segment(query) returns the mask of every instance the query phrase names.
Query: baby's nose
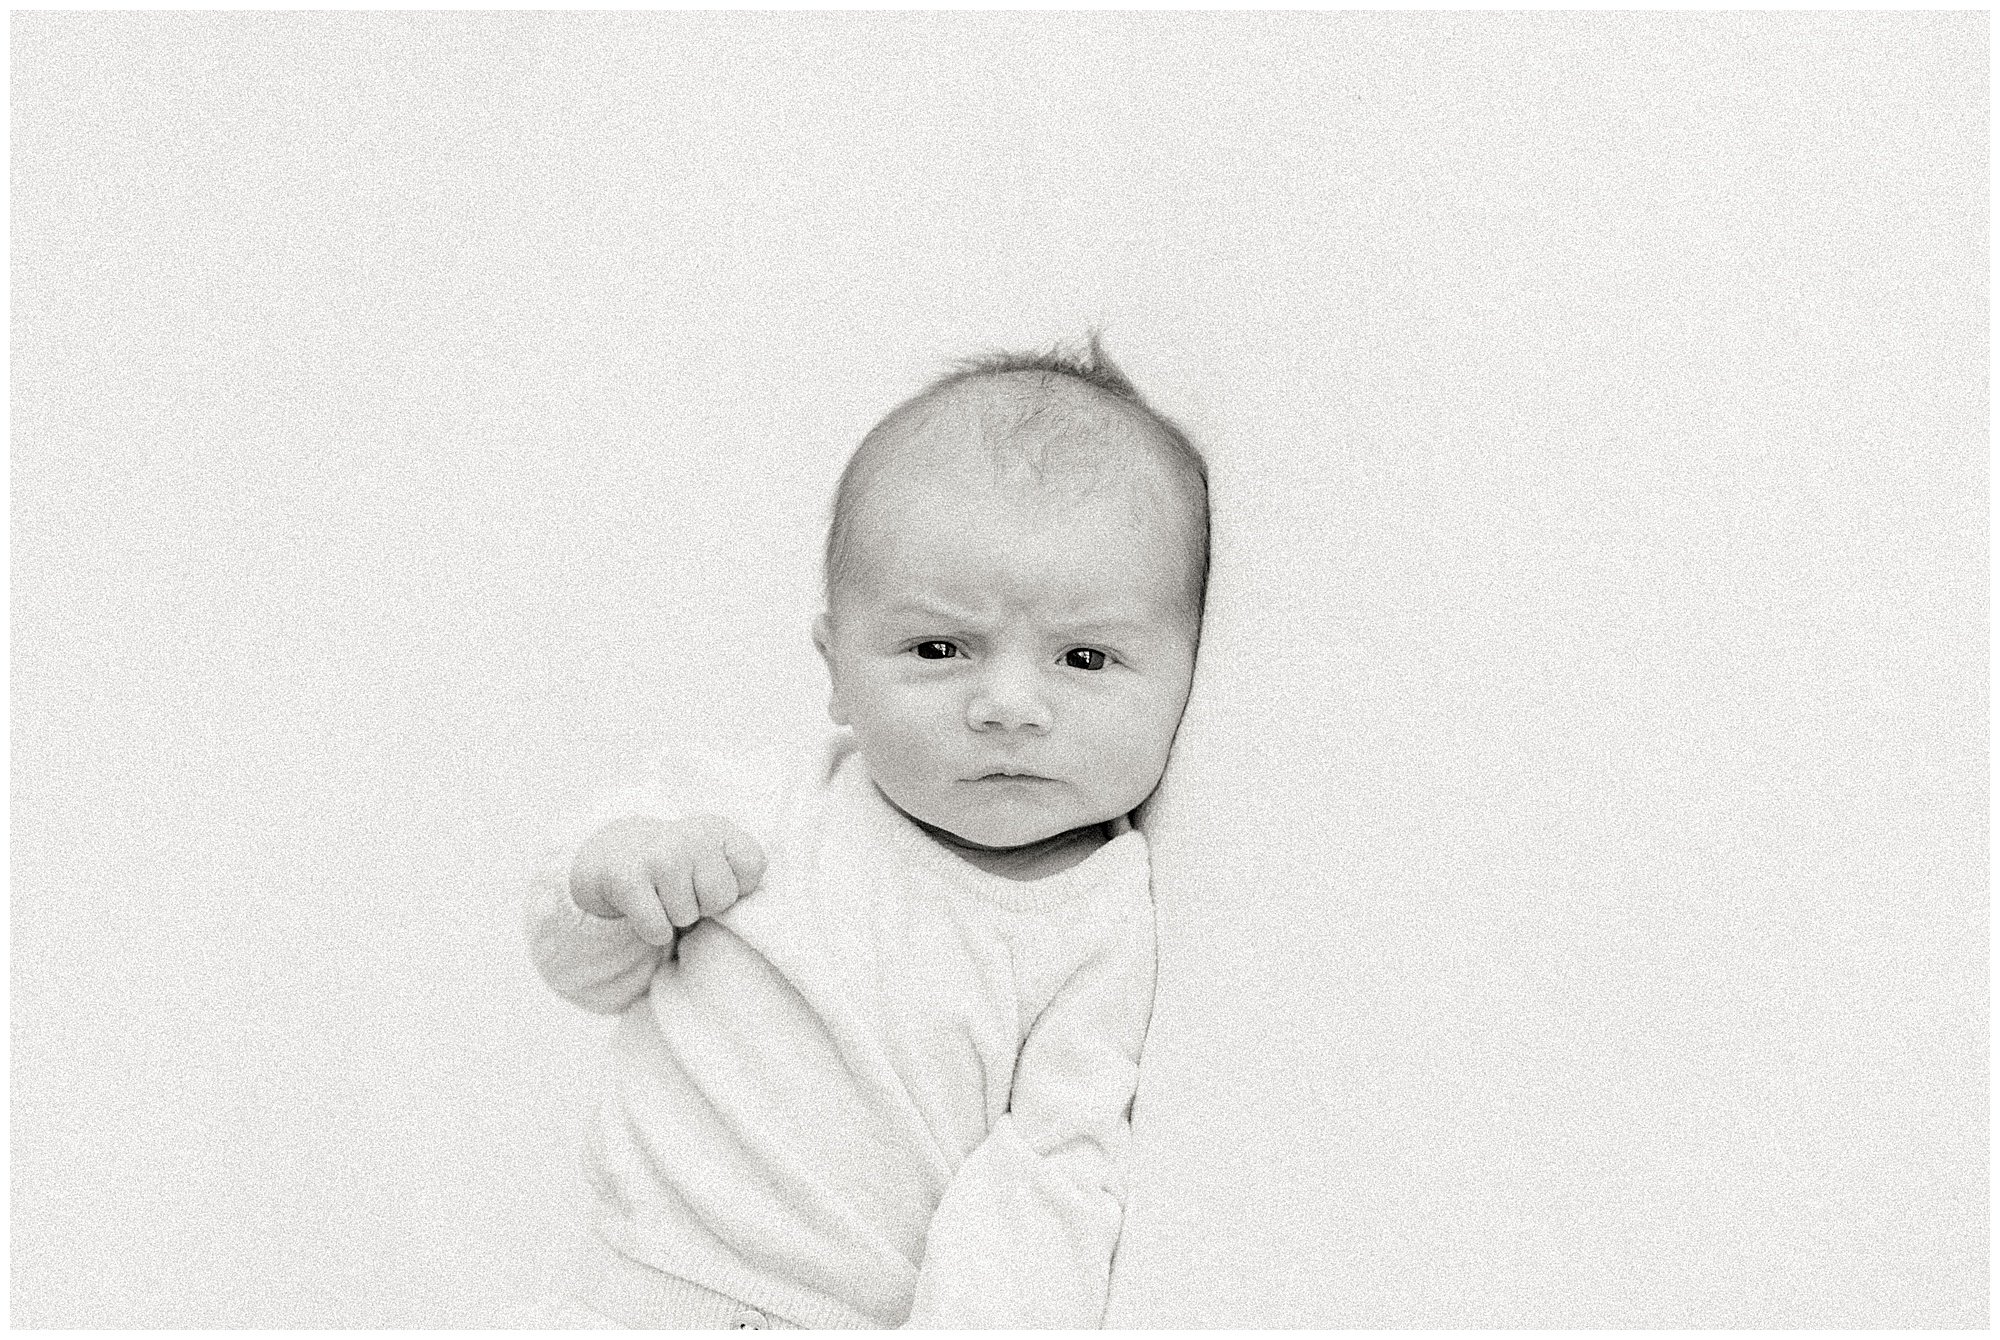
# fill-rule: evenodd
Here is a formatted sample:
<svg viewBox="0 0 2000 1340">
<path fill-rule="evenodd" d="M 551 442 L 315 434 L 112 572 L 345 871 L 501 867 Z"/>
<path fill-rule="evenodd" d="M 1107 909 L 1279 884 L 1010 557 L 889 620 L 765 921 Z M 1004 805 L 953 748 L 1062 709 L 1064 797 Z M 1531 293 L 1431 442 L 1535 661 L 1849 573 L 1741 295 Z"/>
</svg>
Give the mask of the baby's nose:
<svg viewBox="0 0 2000 1340">
<path fill-rule="evenodd" d="M 1046 700 L 1033 683 L 1031 675 L 1000 670 L 987 676 L 967 704 L 967 724 L 976 730 L 1045 730 L 1049 727 L 1050 715 Z"/>
</svg>

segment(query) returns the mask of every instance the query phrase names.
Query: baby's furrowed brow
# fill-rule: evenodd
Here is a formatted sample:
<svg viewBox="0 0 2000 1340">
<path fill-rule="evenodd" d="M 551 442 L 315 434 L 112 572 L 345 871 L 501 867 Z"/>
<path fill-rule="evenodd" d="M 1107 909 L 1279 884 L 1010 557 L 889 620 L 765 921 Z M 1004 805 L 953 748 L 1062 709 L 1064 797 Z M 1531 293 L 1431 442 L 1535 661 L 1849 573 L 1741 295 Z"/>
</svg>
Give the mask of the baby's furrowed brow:
<svg viewBox="0 0 2000 1340">
<path fill-rule="evenodd" d="M 1077 641 L 1105 640 L 1114 641 L 1141 637 L 1159 631 L 1159 624 L 1155 621 L 1108 614 L 1103 617 L 1083 616 L 1052 623 L 1047 630 L 1052 636 Z M 886 618 L 896 621 L 917 620 L 937 629 L 970 630 L 978 628 L 983 622 L 978 616 L 923 601 L 910 601 L 889 608 L 883 613 Z"/>
</svg>

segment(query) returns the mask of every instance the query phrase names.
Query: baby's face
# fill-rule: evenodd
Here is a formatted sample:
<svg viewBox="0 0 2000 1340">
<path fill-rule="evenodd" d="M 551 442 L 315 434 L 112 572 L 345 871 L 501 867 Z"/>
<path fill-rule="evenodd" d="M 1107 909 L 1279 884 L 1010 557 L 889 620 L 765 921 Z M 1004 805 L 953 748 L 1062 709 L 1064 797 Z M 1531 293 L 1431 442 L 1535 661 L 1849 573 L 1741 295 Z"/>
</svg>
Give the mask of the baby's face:
<svg viewBox="0 0 2000 1340">
<path fill-rule="evenodd" d="M 1005 492 L 969 474 L 948 480 L 900 481 L 886 487 L 860 568 L 813 631 L 833 678 L 832 719 L 852 727 L 876 785 L 906 814 L 978 845 L 1018 846 L 1128 813 L 1151 793 L 1159 781 L 1190 688 L 1198 631 L 1185 591 L 1188 556 L 1166 508 L 1134 509 L 1124 488 L 1078 499 Z"/>
</svg>

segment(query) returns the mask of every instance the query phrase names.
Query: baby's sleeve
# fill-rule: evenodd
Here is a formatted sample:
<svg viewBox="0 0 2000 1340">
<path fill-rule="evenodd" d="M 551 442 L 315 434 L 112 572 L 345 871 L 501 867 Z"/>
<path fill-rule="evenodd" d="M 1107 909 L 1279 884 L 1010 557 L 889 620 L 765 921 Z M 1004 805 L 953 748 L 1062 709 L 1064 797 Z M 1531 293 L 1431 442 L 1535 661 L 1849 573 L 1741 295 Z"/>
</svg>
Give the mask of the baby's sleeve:
<svg viewBox="0 0 2000 1340">
<path fill-rule="evenodd" d="M 1123 1225 L 1125 1164 L 1140 1052 L 1151 1013 L 1155 974 L 1155 934 L 1149 907 L 1112 924 L 1096 952 L 1077 969 L 1030 1028 L 1018 1057 L 1008 1111 L 956 1173 L 932 1218 L 908 1328 L 1095 1329 L 1102 1324 L 1112 1257 Z"/>
<path fill-rule="evenodd" d="M 531 959 L 544 982 L 561 997 L 594 1013 L 616 1014 L 646 992 L 664 949 L 640 938 L 623 917 L 599 917 L 577 907 L 570 893 L 569 874 L 577 852 L 594 832 L 616 819 L 643 814 L 672 820 L 685 814 L 675 789 L 657 785 L 657 765 L 631 784 L 601 793 L 585 818 L 552 831 L 540 846 L 528 876 L 524 909 L 525 930 Z"/>
</svg>

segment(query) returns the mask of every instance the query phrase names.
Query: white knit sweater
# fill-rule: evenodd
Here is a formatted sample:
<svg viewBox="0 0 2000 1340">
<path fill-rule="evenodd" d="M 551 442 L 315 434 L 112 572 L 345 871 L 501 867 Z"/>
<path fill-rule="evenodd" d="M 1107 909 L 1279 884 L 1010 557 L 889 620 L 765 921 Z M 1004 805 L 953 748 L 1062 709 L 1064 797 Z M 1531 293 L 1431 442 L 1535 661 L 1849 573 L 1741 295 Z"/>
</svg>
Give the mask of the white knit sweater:
<svg viewBox="0 0 2000 1340">
<path fill-rule="evenodd" d="M 759 890 L 683 934 L 671 955 L 642 941 L 622 922 L 580 912 L 566 890 L 571 844 L 554 847 L 536 872 L 528 930 L 536 966 L 554 990 L 588 1010 L 623 1015 L 615 1036 L 614 1079 L 589 1143 L 599 1235 L 624 1255 L 802 1325 L 821 1327 L 1096 1327 L 1101 1324 L 1111 1257 L 1120 1231 L 1130 1104 L 1153 995 L 1155 943 L 1145 839 L 1121 819 L 1107 843 L 1071 870 L 1027 883 L 985 873 L 936 843 L 880 796 L 845 731 L 821 747 L 765 816 L 692 801 L 686 777 L 663 777 L 614 799 L 576 837 L 616 814 L 722 812 L 762 842 L 770 862 Z"/>
</svg>

